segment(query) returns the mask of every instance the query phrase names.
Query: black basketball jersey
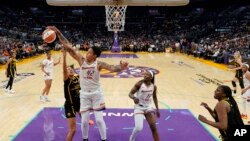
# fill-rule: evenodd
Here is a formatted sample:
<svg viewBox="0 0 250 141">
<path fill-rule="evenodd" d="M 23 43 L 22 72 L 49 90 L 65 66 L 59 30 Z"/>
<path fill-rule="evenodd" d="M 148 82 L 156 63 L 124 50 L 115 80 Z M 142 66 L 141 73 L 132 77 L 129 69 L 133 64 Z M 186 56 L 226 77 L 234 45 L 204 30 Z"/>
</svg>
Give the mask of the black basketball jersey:
<svg viewBox="0 0 250 141">
<path fill-rule="evenodd" d="M 16 69 L 16 60 L 14 59 L 8 64 L 7 71 L 7 77 L 14 77 Z"/>
<path fill-rule="evenodd" d="M 68 78 L 68 79 L 64 81 L 64 96 L 66 100 L 65 104 L 66 103 L 72 105 L 76 103 L 79 103 L 80 99 L 79 97 L 80 91 L 79 76 L 73 76 L 72 78 Z"/>
<path fill-rule="evenodd" d="M 236 73 L 235 77 L 240 78 L 238 79 L 243 79 L 243 73 L 242 69 L 238 69 L 237 71 L 236 69 Z M 239 63 L 235 62 L 234 65 L 236 68 L 241 66 Z"/>
<path fill-rule="evenodd" d="M 16 61 L 17 60 L 13 59 L 12 60 L 8 65 L 8 69 L 7 67 L 8 71 L 12 70 L 10 71 L 15 71 L 16 69 Z"/>
<path fill-rule="evenodd" d="M 237 122 L 236 117 L 235 111 L 234 110 L 230 101 L 231 100 L 226 99 L 228 100 L 224 100 L 229 103 L 230 107 L 230 111 L 231 112 L 227 113 L 228 121 L 228 126 L 227 130 L 219 130 L 220 133 L 223 138 L 224 139 L 228 139 L 226 140 L 230 139 L 230 134 L 229 132 L 231 127 L 235 125 L 240 125 L 244 124 L 242 123 Z M 218 116 L 216 110 L 214 110 L 215 115 L 214 116 L 215 121 L 217 122 L 219 121 Z"/>
</svg>

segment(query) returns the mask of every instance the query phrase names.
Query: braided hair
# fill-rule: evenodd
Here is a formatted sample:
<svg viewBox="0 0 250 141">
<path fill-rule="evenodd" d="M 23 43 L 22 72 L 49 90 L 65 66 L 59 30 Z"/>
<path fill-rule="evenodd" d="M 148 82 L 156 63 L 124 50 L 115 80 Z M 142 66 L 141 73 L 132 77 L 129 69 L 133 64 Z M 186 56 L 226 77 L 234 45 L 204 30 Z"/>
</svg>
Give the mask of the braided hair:
<svg viewBox="0 0 250 141">
<path fill-rule="evenodd" d="M 222 87 L 223 90 L 226 95 L 226 96 L 229 100 L 232 105 L 231 107 L 232 107 L 234 112 L 237 124 L 242 125 L 244 125 L 243 120 L 242 120 L 238 106 L 236 102 L 232 96 L 232 89 L 231 91 L 230 87 L 223 85 L 219 86 Z"/>
</svg>

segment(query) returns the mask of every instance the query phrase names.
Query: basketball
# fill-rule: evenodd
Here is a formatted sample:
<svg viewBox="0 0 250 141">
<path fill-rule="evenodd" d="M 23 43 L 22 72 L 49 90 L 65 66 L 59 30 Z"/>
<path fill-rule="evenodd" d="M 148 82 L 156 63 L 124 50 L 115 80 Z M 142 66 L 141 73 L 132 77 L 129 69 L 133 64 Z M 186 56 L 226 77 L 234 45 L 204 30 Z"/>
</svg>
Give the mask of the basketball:
<svg viewBox="0 0 250 141">
<path fill-rule="evenodd" d="M 42 38 L 46 43 L 50 43 L 54 42 L 56 38 L 56 34 L 53 30 L 47 29 L 42 33 Z"/>
</svg>

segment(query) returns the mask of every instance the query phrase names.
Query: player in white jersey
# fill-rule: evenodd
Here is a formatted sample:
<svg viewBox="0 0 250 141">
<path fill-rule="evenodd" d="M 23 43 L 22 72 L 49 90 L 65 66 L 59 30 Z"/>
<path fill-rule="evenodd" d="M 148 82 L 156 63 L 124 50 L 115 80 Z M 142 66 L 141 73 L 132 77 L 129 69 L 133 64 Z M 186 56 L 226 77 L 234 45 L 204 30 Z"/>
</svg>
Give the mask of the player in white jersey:
<svg viewBox="0 0 250 141">
<path fill-rule="evenodd" d="M 58 61 L 59 62 L 54 63 L 54 61 L 52 57 L 51 58 L 51 53 L 49 52 L 46 53 L 47 57 L 47 58 L 43 60 L 42 64 L 41 65 L 41 69 L 44 73 L 44 76 L 45 86 L 43 90 L 42 95 L 40 97 L 40 101 L 42 102 L 51 101 L 48 99 L 48 95 L 51 87 L 53 75 L 53 66 L 54 66 L 60 63 L 60 57 Z"/>
<path fill-rule="evenodd" d="M 250 109 L 250 72 L 248 71 L 249 67 L 249 65 L 248 64 L 244 64 L 242 65 L 243 77 L 244 87 L 245 87 L 242 91 L 242 105 L 243 111 L 241 115 L 243 119 L 247 119 L 248 120 L 248 124 L 250 124 L 250 113 L 249 115 Z"/>
<path fill-rule="evenodd" d="M 135 104 L 134 109 L 134 114 L 135 126 L 131 135 L 129 141 L 135 141 L 136 134 L 142 130 L 143 126 L 143 123 L 144 115 L 149 125 L 150 126 L 154 141 L 160 141 L 159 135 L 156 126 L 156 121 L 154 113 L 154 109 L 152 105 L 153 101 L 154 102 L 156 109 L 156 114 L 158 118 L 160 117 L 160 113 L 158 107 L 157 93 L 156 95 L 157 88 L 155 84 L 154 86 L 154 76 L 153 72 L 149 71 L 151 72 L 145 72 L 144 79 L 136 83 L 134 87 L 132 89 L 129 94 L 129 97 L 133 100 Z M 137 93 L 135 97 L 135 95 L 136 91 Z"/>
<path fill-rule="evenodd" d="M 76 52 L 73 48 L 71 43 L 67 40 L 57 28 L 53 26 L 46 27 L 55 31 L 60 41 L 63 45 L 64 47 L 69 53 L 78 63 L 80 66 L 80 84 L 81 88 L 80 95 L 80 105 L 81 103 L 80 109 L 82 125 L 81 125 L 83 141 L 88 141 L 89 121 L 89 111 L 93 109 L 95 118 L 98 127 L 101 138 L 102 141 L 106 141 L 107 139 L 106 129 L 106 125 L 103 119 L 103 110 L 105 109 L 105 105 L 102 91 L 99 80 L 100 76 L 100 73 L 101 69 L 106 69 L 111 71 L 116 72 L 123 70 L 127 68 L 128 64 L 127 62 L 120 61 L 120 64 L 115 66 L 96 60 L 101 54 L 99 47 L 93 47 L 89 49 L 86 55 L 85 59 L 81 54 Z"/>
</svg>

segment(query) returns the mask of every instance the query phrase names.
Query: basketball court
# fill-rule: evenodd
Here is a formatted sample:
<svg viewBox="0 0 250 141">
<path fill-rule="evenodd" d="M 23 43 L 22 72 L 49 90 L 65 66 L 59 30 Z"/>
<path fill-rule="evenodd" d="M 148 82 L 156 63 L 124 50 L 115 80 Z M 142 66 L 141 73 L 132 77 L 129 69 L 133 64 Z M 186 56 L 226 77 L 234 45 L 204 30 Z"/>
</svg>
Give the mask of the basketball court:
<svg viewBox="0 0 250 141">
<path fill-rule="evenodd" d="M 109 141 L 128 141 L 130 135 L 134 126 L 133 110 L 134 104 L 128 95 L 134 84 L 143 78 L 143 72 L 150 70 L 156 74 L 156 78 L 155 83 L 158 88 L 157 92 L 161 116 L 157 121 L 157 127 L 162 141 L 184 141 L 211 141 L 218 140 L 219 132 L 214 128 L 200 122 L 197 118 L 200 113 L 209 119 L 213 120 L 206 109 L 200 106 L 200 102 L 206 102 L 210 107 L 214 107 L 217 102 L 213 97 L 215 89 L 222 84 L 232 86 L 230 82 L 224 82 L 224 80 L 231 80 L 234 76 L 234 72 L 228 71 L 226 66 L 208 61 L 176 53 L 130 53 L 132 52 L 119 53 L 118 35 L 118 31 L 123 31 L 123 27 L 125 23 L 125 16 L 126 6 L 122 6 L 119 8 L 113 6 L 122 4 L 132 6 L 169 6 L 184 5 L 188 4 L 189 0 L 170 0 L 172 1 L 159 0 L 153 1 L 149 0 L 123 1 L 118 1 L 108 0 L 105 2 L 102 0 L 76 0 L 73 2 L 65 0 L 48 0 L 49 5 L 78 6 L 106 6 L 106 15 L 110 19 L 106 21 L 109 31 L 114 31 L 114 44 L 111 52 L 105 52 L 100 56 L 99 60 L 107 63 L 116 65 L 122 60 L 129 62 L 129 68 L 121 72 L 115 73 L 106 70 L 102 70 L 100 80 L 104 94 L 107 109 L 104 113 L 104 118 L 107 124 L 107 133 Z M 7 82 L 5 75 L 5 66 L 0 66 L 0 86 L 1 90 L 0 95 L 0 104 L 1 110 L 0 119 L 1 123 L 0 132 L 0 141 L 12 140 L 19 141 L 60 141 L 65 140 L 68 129 L 63 107 L 64 103 L 63 78 L 62 63 L 54 67 L 54 72 L 52 87 L 49 96 L 52 102 L 41 103 L 39 97 L 44 87 L 43 73 L 40 67 L 42 60 L 46 58 L 46 54 L 30 58 L 17 63 L 17 71 L 20 75 L 15 78 L 13 88 L 16 92 L 13 94 L 8 94 L 4 92 L 4 88 Z M 139 141 L 151 141 L 152 139 L 148 125 L 145 121 L 143 130 L 138 136 Z M 93 141 L 99 141 L 100 139 L 97 127 L 95 124 L 90 127 L 89 139 Z M 80 119 L 78 115 L 77 120 L 77 130 L 74 140 L 81 140 Z M 79 65 L 69 55 L 68 60 L 68 64 L 74 64 L 76 68 L 75 71 L 79 72 Z M 59 51 L 54 51 L 51 56 L 56 60 L 63 54 Z M 241 99 L 236 99 L 239 105 Z M 80 52 L 85 56 L 86 52 Z M 90 116 L 94 120 L 92 115 Z M 108 12 L 113 11 L 113 13 Z"/>
<path fill-rule="evenodd" d="M 161 118 L 157 120 L 157 124 L 162 140 L 173 139 L 182 140 L 183 137 L 188 138 L 193 141 L 199 137 L 196 131 L 200 131 L 202 136 L 208 140 L 218 140 L 218 131 L 211 127 L 201 123 L 197 119 L 198 114 L 204 114 L 208 119 L 212 119 L 208 112 L 204 108 L 200 106 L 200 102 L 206 102 L 213 108 L 217 101 L 213 98 L 213 94 L 218 84 L 223 84 L 230 85 L 230 83 L 223 83 L 223 80 L 230 80 L 234 75 L 234 73 L 226 70 L 224 66 L 207 61 L 194 58 L 179 54 L 161 53 L 139 53 L 135 54 L 131 53 L 118 54 L 108 53 L 104 52 L 99 60 L 112 64 L 118 64 L 121 59 L 129 62 L 130 66 L 128 70 L 118 73 L 111 73 L 107 71 L 102 71 L 101 82 L 105 97 L 107 108 L 106 112 L 111 114 L 110 116 L 106 115 L 105 119 L 109 128 L 107 133 L 110 140 L 116 141 L 128 138 L 132 130 L 134 119 L 131 115 L 134 103 L 128 96 L 129 92 L 135 83 L 142 79 L 142 73 L 146 70 L 153 70 L 156 74 L 156 84 L 158 88 L 158 93 L 159 106 L 161 110 Z M 21 75 L 16 77 L 16 82 L 12 85 L 16 93 L 11 95 L 4 93 L 3 87 L 6 83 L 6 78 L 1 77 L 0 84 L 1 89 L 0 101 L 1 113 L 0 118 L 1 122 L 0 133 L 0 140 L 22 140 L 28 135 L 30 140 L 41 140 L 51 135 L 52 140 L 61 140 L 66 136 L 67 128 L 67 122 L 64 117 L 62 108 L 64 103 L 62 69 L 62 63 L 54 67 L 55 75 L 53 81 L 52 88 L 49 97 L 53 100 L 50 102 L 42 103 L 38 100 L 44 86 L 43 74 L 39 66 L 41 61 L 47 56 L 43 55 L 21 61 L 17 65 L 17 70 Z M 145 121 L 143 132 L 139 135 L 151 140 L 148 126 Z M 91 126 L 90 134 L 92 138 L 97 137 L 95 125 Z M 78 124 L 76 138 L 80 138 L 81 134 L 79 126 L 80 121 L 78 116 L 77 120 Z M 68 64 L 75 64 L 77 73 L 77 68 L 78 64 L 70 57 L 68 57 Z M 63 55 L 59 51 L 52 54 L 54 60 Z M 5 71 L 1 65 L 0 75 L 3 76 Z M 81 53 L 85 55 L 86 51 Z"/>
</svg>

